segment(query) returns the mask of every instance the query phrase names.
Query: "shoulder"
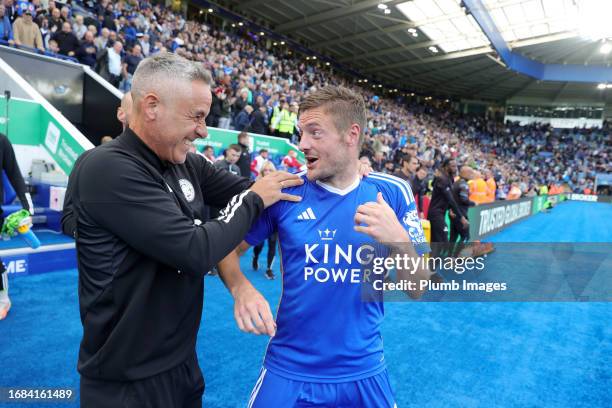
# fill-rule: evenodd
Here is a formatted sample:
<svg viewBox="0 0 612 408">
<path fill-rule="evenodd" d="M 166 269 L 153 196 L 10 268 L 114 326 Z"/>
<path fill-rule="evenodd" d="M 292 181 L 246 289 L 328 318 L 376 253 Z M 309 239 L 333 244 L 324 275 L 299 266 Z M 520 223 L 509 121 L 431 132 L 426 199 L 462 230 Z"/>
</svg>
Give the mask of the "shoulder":
<svg viewBox="0 0 612 408">
<path fill-rule="evenodd" d="M 376 172 L 372 172 L 366 177 L 364 177 L 363 182 L 374 186 L 386 196 L 387 198 L 392 199 L 402 198 L 406 202 L 413 202 L 411 188 L 407 181 L 393 175 Z"/>
</svg>

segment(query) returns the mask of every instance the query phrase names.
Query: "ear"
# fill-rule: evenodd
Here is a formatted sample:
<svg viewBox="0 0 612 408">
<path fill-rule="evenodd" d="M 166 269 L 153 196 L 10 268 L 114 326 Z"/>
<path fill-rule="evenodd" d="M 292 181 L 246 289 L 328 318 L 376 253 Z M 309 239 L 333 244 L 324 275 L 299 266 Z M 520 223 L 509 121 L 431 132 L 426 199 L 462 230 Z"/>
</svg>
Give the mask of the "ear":
<svg viewBox="0 0 612 408">
<path fill-rule="evenodd" d="M 361 133 L 361 129 L 359 125 L 355 123 L 351 124 L 346 134 L 346 142 L 349 147 L 358 146 L 359 142 L 359 138 Z"/>
<path fill-rule="evenodd" d="M 158 118 L 160 107 L 160 99 L 158 95 L 152 92 L 145 95 L 140 102 L 141 110 L 143 113 L 144 118 L 148 121 L 152 121 Z"/>
</svg>

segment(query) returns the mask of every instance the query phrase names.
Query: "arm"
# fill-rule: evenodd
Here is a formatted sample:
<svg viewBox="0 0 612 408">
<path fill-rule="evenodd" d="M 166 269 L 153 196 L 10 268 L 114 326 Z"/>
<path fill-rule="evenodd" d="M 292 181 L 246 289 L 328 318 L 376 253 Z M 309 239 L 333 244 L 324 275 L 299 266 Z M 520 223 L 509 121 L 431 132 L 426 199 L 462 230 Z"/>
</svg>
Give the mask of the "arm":
<svg viewBox="0 0 612 408">
<path fill-rule="evenodd" d="M 3 165 L 8 178 L 16 193 L 24 209 L 28 210 L 33 215 L 34 209 L 30 195 L 27 191 L 26 186 L 16 159 L 12 145 L 6 136 L 2 135 L 2 143 Z"/>
<path fill-rule="evenodd" d="M 20 20 L 18 24 L 16 19 L 16 21 L 12 24 L 14 25 L 13 30 L 14 40 L 16 45 L 20 45 L 22 44 L 21 33 L 21 22 Z"/>
<path fill-rule="evenodd" d="M 40 29 L 36 25 L 36 30 L 35 47 L 39 49 L 39 50 L 43 52 L 45 51 L 44 46 Z"/>
<path fill-rule="evenodd" d="M 466 220 L 466 216 L 460 208 L 454 199 L 452 193 L 451 188 L 447 183 L 446 185 L 440 186 L 439 186 L 445 198 L 449 203 L 453 212 L 463 219 Z M 441 183 L 443 182 L 441 178 L 439 178 L 437 182 Z"/>
<path fill-rule="evenodd" d="M 381 243 L 392 243 L 390 257 L 405 256 L 411 259 L 416 259 L 430 250 L 426 244 L 422 228 L 414 203 L 414 199 L 408 194 L 411 204 L 403 203 L 395 210 L 384 200 L 383 195 L 379 191 L 376 203 L 367 203 L 359 206 L 355 215 L 355 230 L 366 234 Z M 420 289 L 420 281 L 429 280 L 431 273 L 424 262 L 418 262 L 416 269 L 397 269 L 397 279 L 412 282 L 416 289 L 405 291 L 411 298 L 418 299 L 424 291 Z M 402 218 L 402 224 L 398 218 L 399 214 Z"/>
<path fill-rule="evenodd" d="M 145 255 L 185 273 L 200 276 L 221 260 L 240 243 L 253 221 L 263 209 L 263 202 L 259 195 L 248 190 L 236 195 L 221 217 L 198 226 L 180 210 L 173 193 L 169 191 L 161 176 L 157 179 L 130 156 L 94 154 L 88 156 L 77 171 L 74 182 L 76 189 L 72 200 L 79 217 L 79 222 L 104 229 Z M 109 174 L 108 162 L 110 158 L 114 164 Z M 98 177 L 106 171 L 107 177 Z"/>
<path fill-rule="evenodd" d="M 74 212 L 73 201 L 74 179 L 80 165 L 86 156 L 93 151 L 89 150 L 82 153 L 77 159 L 73 167 L 73 169 L 69 177 L 66 191 L 64 199 L 64 204 L 61 221 L 62 228 L 62 232 L 67 235 L 75 238 L 77 222 Z"/>
<path fill-rule="evenodd" d="M 241 331 L 257 334 L 266 334 L 270 336 L 275 336 L 276 327 L 269 304 L 244 275 L 240 269 L 239 256 L 249 248 L 249 244 L 245 240 L 241 244 L 218 264 L 219 274 L 220 277 L 234 299 L 234 316 L 238 326 Z"/>
</svg>

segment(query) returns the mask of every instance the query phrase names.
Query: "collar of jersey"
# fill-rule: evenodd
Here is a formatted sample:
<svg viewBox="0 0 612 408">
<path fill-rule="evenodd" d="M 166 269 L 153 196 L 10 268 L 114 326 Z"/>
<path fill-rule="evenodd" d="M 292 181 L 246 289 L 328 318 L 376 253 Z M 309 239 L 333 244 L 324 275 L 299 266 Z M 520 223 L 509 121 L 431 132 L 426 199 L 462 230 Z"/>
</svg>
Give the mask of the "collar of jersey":
<svg viewBox="0 0 612 408">
<path fill-rule="evenodd" d="M 354 190 L 359 185 L 360 181 L 360 177 L 357 177 L 354 182 L 350 185 L 343 189 L 341 189 L 337 188 L 325 183 L 318 180 L 316 180 L 316 184 L 323 188 L 324 189 L 332 193 L 344 196 L 348 194 Z"/>
</svg>

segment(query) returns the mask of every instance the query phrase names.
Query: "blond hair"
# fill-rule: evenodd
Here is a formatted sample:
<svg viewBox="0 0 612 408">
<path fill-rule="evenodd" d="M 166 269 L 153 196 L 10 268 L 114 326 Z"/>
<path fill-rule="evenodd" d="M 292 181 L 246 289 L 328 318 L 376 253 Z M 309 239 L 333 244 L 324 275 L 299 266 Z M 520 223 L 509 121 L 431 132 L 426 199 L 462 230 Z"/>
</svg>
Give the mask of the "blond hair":
<svg viewBox="0 0 612 408">
<path fill-rule="evenodd" d="M 276 171 L 276 167 L 275 166 L 270 160 L 266 160 L 263 164 L 259 172 L 258 179 L 262 177 L 263 177 L 263 175 L 264 171 L 268 169 L 272 171 L 272 172 Z"/>
</svg>

